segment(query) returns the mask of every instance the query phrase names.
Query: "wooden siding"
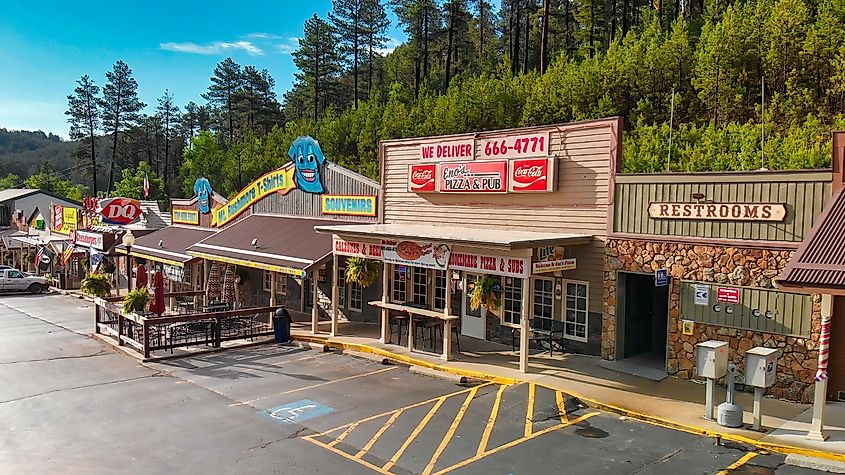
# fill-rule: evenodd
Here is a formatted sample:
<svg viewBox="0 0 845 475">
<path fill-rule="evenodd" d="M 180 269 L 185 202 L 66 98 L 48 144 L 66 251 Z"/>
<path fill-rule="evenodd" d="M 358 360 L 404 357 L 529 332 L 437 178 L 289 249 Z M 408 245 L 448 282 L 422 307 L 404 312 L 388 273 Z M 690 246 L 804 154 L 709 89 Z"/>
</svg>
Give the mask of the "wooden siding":
<svg viewBox="0 0 845 475">
<path fill-rule="evenodd" d="M 690 320 L 711 325 L 744 329 L 761 332 L 794 336 L 806 338 L 810 336 L 812 315 L 812 301 L 810 295 L 785 292 L 776 290 L 682 281 L 680 285 L 681 289 L 681 319 Z M 740 304 L 719 303 L 717 299 L 717 290 L 720 286 L 740 289 Z M 693 287 L 697 285 L 708 287 L 709 305 L 695 305 L 695 293 Z M 712 307 L 717 303 L 721 306 L 721 312 L 715 312 Z M 760 317 L 754 317 L 752 312 L 755 308 L 760 311 Z M 771 319 L 765 316 L 767 310 L 775 313 Z M 728 307 L 733 307 L 733 314 L 729 314 L 724 310 Z"/>
<path fill-rule="evenodd" d="M 298 189 L 294 189 L 285 195 L 274 193 L 264 198 L 252 205 L 252 213 L 310 217 L 348 221 L 376 222 L 377 217 L 347 216 L 323 215 L 321 211 L 321 195 L 306 193 Z M 379 187 L 378 183 L 342 169 L 338 165 L 329 164 L 323 168 L 323 182 L 327 195 L 358 195 L 379 196 Z M 377 199 L 377 206 L 381 206 L 381 200 Z"/>
<path fill-rule="evenodd" d="M 618 147 L 621 121 L 615 118 L 600 121 L 516 130 L 450 136 L 449 139 L 496 138 L 523 132 L 550 132 L 550 153 L 557 158 L 557 188 L 555 192 L 493 195 L 469 195 L 432 193 L 418 194 L 408 191 L 408 165 L 424 161 L 420 157 L 420 145 L 445 140 L 441 137 L 389 141 L 382 144 L 383 222 L 390 224 L 420 224 L 582 234 L 595 235 L 596 239 L 591 244 L 572 247 L 573 257 L 578 258 L 578 270 L 565 273 L 566 278 L 590 281 L 590 311 L 602 313 L 603 266 L 612 178 L 618 158 Z M 480 154 L 481 140 L 476 140 L 476 157 Z"/>
<path fill-rule="evenodd" d="M 831 193 L 831 173 L 827 171 L 796 171 L 792 172 L 773 172 L 700 174 L 618 175 L 616 181 L 613 227 L 614 233 L 627 234 L 647 234 L 696 237 L 715 239 L 742 239 L 759 241 L 800 242 L 821 212 Z M 705 197 L 704 202 L 725 203 L 784 203 L 788 211 L 783 222 L 724 221 L 677 219 L 652 219 L 647 212 L 651 202 L 693 202 L 692 193 L 702 193 Z"/>
</svg>

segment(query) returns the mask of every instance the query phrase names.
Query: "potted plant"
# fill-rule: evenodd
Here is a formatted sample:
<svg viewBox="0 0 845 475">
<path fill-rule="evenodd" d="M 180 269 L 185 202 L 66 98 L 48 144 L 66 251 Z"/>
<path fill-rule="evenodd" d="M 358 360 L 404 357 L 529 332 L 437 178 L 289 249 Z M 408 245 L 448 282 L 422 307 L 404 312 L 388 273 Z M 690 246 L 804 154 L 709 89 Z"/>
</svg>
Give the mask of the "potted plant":
<svg viewBox="0 0 845 475">
<path fill-rule="evenodd" d="M 35 260 L 35 254 L 31 252 L 29 252 L 24 256 L 24 260 L 26 263 L 33 264 Z"/>
<path fill-rule="evenodd" d="M 152 296 L 145 286 L 128 292 L 123 301 L 123 310 L 124 314 L 136 313 L 140 313 L 144 311 L 152 299 Z"/>
<path fill-rule="evenodd" d="M 114 264 L 111 260 L 106 259 L 102 261 L 101 270 L 104 274 L 112 274 L 115 272 L 116 268 Z"/>
<path fill-rule="evenodd" d="M 485 275 L 470 285 L 469 293 L 470 297 L 470 306 L 472 310 L 478 310 L 482 305 L 489 310 L 498 310 L 501 306 L 503 289 L 498 278 L 489 275 Z"/>
<path fill-rule="evenodd" d="M 347 259 L 346 265 L 345 278 L 347 282 L 356 283 L 366 288 L 372 285 L 378 277 L 378 266 L 377 262 L 360 257 L 351 257 Z"/>
<path fill-rule="evenodd" d="M 88 275 L 82 280 L 81 289 L 83 292 L 93 296 L 102 298 L 110 295 L 112 288 L 111 278 L 109 275 L 98 273 L 93 273 Z"/>
</svg>

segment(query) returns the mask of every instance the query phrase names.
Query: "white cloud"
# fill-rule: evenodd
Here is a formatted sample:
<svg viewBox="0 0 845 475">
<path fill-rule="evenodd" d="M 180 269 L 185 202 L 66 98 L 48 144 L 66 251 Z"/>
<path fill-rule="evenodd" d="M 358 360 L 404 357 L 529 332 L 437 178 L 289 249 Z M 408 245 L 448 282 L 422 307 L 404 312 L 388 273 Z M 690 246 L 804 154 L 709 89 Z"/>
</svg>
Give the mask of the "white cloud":
<svg viewBox="0 0 845 475">
<path fill-rule="evenodd" d="M 264 51 L 253 43 L 249 41 L 241 40 L 240 41 L 228 42 L 218 41 L 202 45 L 191 42 L 176 43 L 174 42 L 160 43 L 160 49 L 169 51 L 193 54 L 212 55 L 235 50 L 241 50 L 252 56 L 264 55 Z"/>
<path fill-rule="evenodd" d="M 401 42 L 398 40 L 393 38 L 389 38 L 386 43 L 385 47 L 377 49 L 376 52 L 381 55 L 385 56 L 393 51 L 397 47 L 401 45 Z"/>
<path fill-rule="evenodd" d="M 299 42 L 300 38 L 296 37 L 288 38 L 286 43 L 280 43 L 275 45 L 276 50 L 284 54 L 290 54 L 296 50 L 299 46 Z"/>
<path fill-rule="evenodd" d="M 254 33 L 251 33 L 243 36 L 245 39 L 268 40 L 276 40 L 283 39 L 283 37 L 275 34 L 262 32 L 258 32 Z"/>
</svg>

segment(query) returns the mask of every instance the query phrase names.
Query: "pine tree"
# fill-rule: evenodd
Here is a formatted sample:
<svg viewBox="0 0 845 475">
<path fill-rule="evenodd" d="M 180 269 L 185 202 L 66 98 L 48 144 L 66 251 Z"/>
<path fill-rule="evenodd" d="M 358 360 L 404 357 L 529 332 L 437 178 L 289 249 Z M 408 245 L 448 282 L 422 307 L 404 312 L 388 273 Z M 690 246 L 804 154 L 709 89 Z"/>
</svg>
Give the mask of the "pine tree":
<svg viewBox="0 0 845 475">
<path fill-rule="evenodd" d="M 361 23 L 364 33 L 364 44 L 366 49 L 367 59 L 367 97 L 369 98 L 372 93 L 374 78 L 374 60 L 380 49 L 385 47 L 387 39 L 386 32 L 390 23 L 381 0 L 363 0 Z"/>
<path fill-rule="evenodd" d="M 164 143 L 164 159 L 162 176 L 166 184 L 170 176 L 170 165 L 171 146 L 178 134 L 175 132 L 178 130 L 180 115 L 179 107 L 174 103 L 172 94 L 170 94 L 168 89 L 165 89 L 164 93 L 157 101 L 156 114 L 159 118 L 161 126 Z"/>
<path fill-rule="evenodd" d="M 196 129 L 198 128 L 198 110 L 199 108 L 195 102 L 189 101 L 185 106 L 185 111 L 182 116 L 181 123 L 183 127 L 184 134 L 189 142 L 194 137 Z"/>
<path fill-rule="evenodd" d="M 97 99 L 100 89 L 88 75 L 83 75 L 77 82 L 78 86 L 74 89 L 74 93 L 67 96 L 69 109 L 64 113 L 70 116 L 68 120 L 70 127 L 69 135 L 72 140 L 86 140 L 90 155 L 92 190 L 94 196 L 98 195 L 97 176 L 96 135 L 100 129 L 101 119 L 101 113 Z"/>
<path fill-rule="evenodd" d="M 410 40 L 413 49 L 416 54 L 414 60 L 414 84 L 415 98 L 419 96 L 420 84 L 429 76 L 430 64 L 430 47 L 434 40 L 440 34 L 440 11 L 436 4 L 433 0 L 392 0 L 394 10 Z"/>
<path fill-rule="evenodd" d="M 238 114 L 245 118 L 247 126 L 251 131 L 261 134 L 267 133 L 280 119 L 280 107 L 274 90 L 275 81 L 266 69 L 260 70 L 253 66 L 246 66 L 243 71 L 243 87 L 238 91 L 236 99 Z"/>
<path fill-rule="evenodd" d="M 299 39 L 299 48 L 293 52 L 294 62 L 299 69 L 296 78 L 307 86 L 312 94 L 313 105 L 313 120 L 316 121 L 319 117 L 320 111 L 325 109 L 329 102 L 329 98 L 336 83 L 340 68 L 336 38 L 329 24 L 315 14 L 305 22 L 303 38 Z"/>
<path fill-rule="evenodd" d="M 128 129 L 137 124 L 140 112 L 146 105 L 137 98 L 137 83 L 129 66 L 119 59 L 113 66 L 111 71 L 106 72 L 106 83 L 102 89 L 103 97 L 98 101 L 102 111 L 102 119 L 104 132 L 112 137 L 111 158 L 111 163 L 109 168 L 108 191 L 112 191 L 115 164 L 118 160 L 119 139 L 121 134 L 125 134 Z"/>
<path fill-rule="evenodd" d="M 332 10 L 328 15 L 334 29 L 342 57 L 345 63 L 350 67 L 353 79 L 353 107 L 358 109 L 359 91 L 359 62 L 364 44 L 364 32 L 362 26 L 364 0 L 332 0 Z"/>
<path fill-rule="evenodd" d="M 210 80 L 208 91 L 202 95 L 211 105 L 217 108 L 222 124 L 227 124 L 222 127 L 225 131 L 229 144 L 233 143 L 235 138 L 235 97 L 243 85 L 243 77 L 241 66 L 229 58 L 217 64 Z"/>
</svg>

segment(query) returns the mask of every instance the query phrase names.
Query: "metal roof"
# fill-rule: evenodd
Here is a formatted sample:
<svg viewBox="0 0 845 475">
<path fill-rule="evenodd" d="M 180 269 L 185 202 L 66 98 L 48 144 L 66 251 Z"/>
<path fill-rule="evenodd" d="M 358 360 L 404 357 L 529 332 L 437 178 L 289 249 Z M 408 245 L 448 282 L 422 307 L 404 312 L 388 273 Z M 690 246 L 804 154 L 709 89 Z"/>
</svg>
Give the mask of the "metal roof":
<svg viewBox="0 0 845 475">
<path fill-rule="evenodd" d="M 132 254 L 144 254 L 154 258 L 159 258 L 167 261 L 186 262 L 194 258 L 186 254 L 186 250 L 191 246 L 214 234 L 216 230 L 203 228 L 194 228 L 175 226 L 170 226 L 136 238 L 135 243 L 132 248 Z M 125 254 L 126 247 L 121 244 L 115 247 Z"/>
<path fill-rule="evenodd" d="M 39 193 L 61 201 L 79 206 L 82 204 L 77 201 L 64 197 L 52 192 L 40 189 L 24 189 L 16 188 L 14 189 L 10 189 L 0 190 L 0 203 L 1 203 L 22 198 Z"/>
</svg>

